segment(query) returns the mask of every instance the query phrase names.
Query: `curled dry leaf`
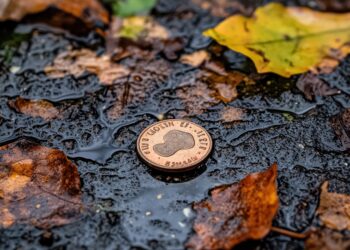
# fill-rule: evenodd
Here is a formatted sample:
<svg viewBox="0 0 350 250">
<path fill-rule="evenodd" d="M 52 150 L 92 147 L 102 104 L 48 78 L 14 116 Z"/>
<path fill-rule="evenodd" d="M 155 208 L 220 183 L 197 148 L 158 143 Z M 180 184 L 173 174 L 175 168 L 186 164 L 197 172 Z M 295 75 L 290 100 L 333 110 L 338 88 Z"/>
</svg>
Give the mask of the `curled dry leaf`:
<svg viewBox="0 0 350 250">
<path fill-rule="evenodd" d="M 56 78 L 62 77 L 68 74 L 74 75 L 76 77 L 80 77 L 85 72 L 89 72 L 95 74 L 99 77 L 101 83 L 105 85 L 111 85 L 117 79 L 126 77 L 130 74 L 130 70 L 126 67 L 120 64 L 114 63 L 111 60 L 109 56 L 105 55 L 98 57 L 95 52 L 87 49 L 83 49 L 79 50 L 69 50 L 58 55 L 51 66 L 47 66 L 45 69 L 46 74 L 51 77 Z"/>
<path fill-rule="evenodd" d="M 308 250 L 346 250 L 350 249 L 350 236 L 346 236 L 340 232 L 332 230 L 325 228 L 319 228 L 311 233 L 305 242 L 305 249 Z"/>
<path fill-rule="evenodd" d="M 350 197 L 349 195 L 334 193 L 328 191 L 328 182 L 324 182 L 321 188 L 320 203 L 318 207 L 316 212 L 319 216 L 320 219 L 325 226 L 332 229 L 341 230 L 345 229 L 350 230 Z"/>
<path fill-rule="evenodd" d="M 257 9 L 252 17 L 247 17 L 240 15 L 235 15 L 228 18 L 214 28 L 204 32 L 204 34 L 214 39 L 219 43 L 245 55 L 252 59 L 259 73 L 273 72 L 285 77 L 290 77 L 291 75 L 298 74 L 311 70 L 320 71 L 333 69 L 338 63 L 342 59 L 350 52 L 350 48 L 349 44 L 350 40 L 350 14 L 337 14 L 318 12 L 307 8 L 299 7 L 285 7 L 278 3 L 271 3 Z"/>
<path fill-rule="evenodd" d="M 185 63 L 183 64 L 188 64 L 194 67 L 198 67 L 202 65 L 205 61 L 209 60 L 209 54 L 208 52 L 204 50 L 200 50 L 200 51 L 193 52 L 192 54 L 185 54 L 180 57 L 180 62 Z"/>
<path fill-rule="evenodd" d="M 0 3 L 0 21 L 11 20 L 18 21 L 27 15 L 42 12 L 50 7 L 54 7 L 81 20 L 89 27 L 99 27 L 101 23 L 106 25 L 109 21 L 108 13 L 103 7 L 97 0 L 29 0 L 2 0 Z"/>
<path fill-rule="evenodd" d="M 34 117 L 40 117 L 44 119 L 45 120 L 51 120 L 55 118 L 59 115 L 59 110 L 51 103 L 45 100 L 32 100 L 24 99 L 20 97 L 19 97 L 14 100 L 9 102 L 9 105 L 17 111 L 26 115 Z"/>
<path fill-rule="evenodd" d="M 210 61 L 205 64 L 207 71 L 204 71 L 206 81 L 211 89 L 215 90 L 215 93 L 213 95 L 216 99 L 220 100 L 226 103 L 233 101 L 238 95 L 236 87 L 241 83 L 250 84 L 254 84 L 254 81 L 248 76 L 238 71 L 226 71 L 224 67 L 221 64 Z"/>
<path fill-rule="evenodd" d="M 231 249 L 239 243 L 249 239 L 262 239 L 270 230 L 273 219 L 277 211 L 279 204 L 276 185 L 277 169 L 277 164 L 273 164 L 270 168 L 263 172 L 250 174 L 238 183 L 216 187 L 210 191 L 210 197 L 198 203 L 194 204 L 193 208 L 197 212 L 197 216 L 193 228 L 196 234 L 191 237 L 187 243 L 187 247 L 191 249 L 209 249 L 213 250 L 218 249 Z"/>
<path fill-rule="evenodd" d="M 346 109 L 345 111 L 331 118 L 331 123 L 333 128 L 334 128 L 336 136 L 339 138 L 345 150 L 349 150 L 350 148 L 350 109 Z"/>
<path fill-rule="evenodd" d="M 317 77 L 317 75 L 311 73 L 307 73 L 307 74 L 301 76 L 298 80 L 296 84 L 299 90 L 303 92 L 306 98 L 307 99 L 311 101 L 315 99 L 316 96 L 328 96 L 338 94 L 340 93 L 340 91 L 336 89 L 330 87 L 321 79 Z"/>
<path fill-rule="evenodd" d="M 80 189 L 80 181 L 79 174 L 75 165 L 68 160 L 64 153 L 58 150 L 44 147 L 26 140 L 21 140 L 0 147 L 0 226 L 4 227 L 8 227 L 16 223 L 26 223 L 43 228 L 48 228 L 69 223 L 75 220 L 79 215 L 82 207 Z"/>
</svg>

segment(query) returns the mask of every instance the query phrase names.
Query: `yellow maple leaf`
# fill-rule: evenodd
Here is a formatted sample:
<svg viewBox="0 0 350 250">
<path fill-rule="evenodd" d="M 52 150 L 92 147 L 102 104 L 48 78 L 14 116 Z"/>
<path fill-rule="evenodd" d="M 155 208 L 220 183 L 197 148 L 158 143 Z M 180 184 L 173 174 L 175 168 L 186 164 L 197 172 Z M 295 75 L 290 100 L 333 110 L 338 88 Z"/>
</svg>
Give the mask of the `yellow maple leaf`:
<svg viewBox="0 0 350 250">
<path fill-rule="evenodd" d="M 249 57 L 254 63 L 259 73 L 273 72 L 286 77 L 297 74 L 316 69 L 327 70 L 336 66 L 338 61 L 346 56 L 350 51 L 350 14 L 341 14 L 317 12 L 307 8 L 301 7 L 286 7 L 277 3 L 272 3 L 257 9 L 252 17 L 247 17 L 240 15 L 235 15 L 228 18 L 212 29 L 206 30 L 203 34 L 214 39 L 219 43 L 228 47 Z"/>
</svg>

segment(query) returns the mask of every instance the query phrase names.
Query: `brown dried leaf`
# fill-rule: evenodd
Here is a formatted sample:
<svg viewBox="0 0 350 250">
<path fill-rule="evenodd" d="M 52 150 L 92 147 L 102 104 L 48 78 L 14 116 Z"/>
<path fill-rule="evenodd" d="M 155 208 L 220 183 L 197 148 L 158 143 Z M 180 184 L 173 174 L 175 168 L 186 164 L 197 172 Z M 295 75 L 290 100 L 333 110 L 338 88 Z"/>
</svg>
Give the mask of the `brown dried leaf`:
<svg viewBox="0 0 350 250">
<path fill-rule="evenodd" d="M 340 91 L 336 89 L 334 89 L 328 86 L 323 80 L 319 78 L 315 75 L 311 73 L 307 73 L 307 74 L 302 75 L 298 80 L 296 85 L 300 91 L 302 91 L 307 99 L 311 101 L 314 100 L 316 96 L 328 96 L 338 94 L 340 93 Z"/>
<path fill-rule="evenodd" d="M 233 101 L 238 95 L 236 88 L 240 83 L 250 84 L 254 84 L 254 81 L 248 76 L 238 71 L 226 71 L 223 65 L 217 62 L 212 61 L 208 61 L 205 65 L 206 70 L 206 79 L 211 89 L 216 90 L 213 96 L 217 99 L 222 101 L 226 103 Z"/>
<path fill-rule="evenodd" d="M 309 237 L 307 239 L 305 243 L 305 249 L 310 250 L 346 250 L 350 249 L 350 237 L 343 234 L 337 231 L 332 230 L 325 228 L 321 228 L 311 233 Z"/>
<path fill-rule="evenodd" d="M 47 66 L 45 69 L 46 74 L 51 77 L 56 78 L 62 77 L 68 74 L 71 74 L 77 77 L 81 76 L 84 72 L 89 72 L 95 74 L 99 77 L 101 83 L 105 85 L 112 85 L 115 80 L 126 77 L 130 74 L 130 70 L 126 67 L 120 64 L 113 63 L 109 56 L 104 55 L 99 57 L 93 51 L 86 49 L 79 50 L 69 50 L 58 55 L 55 59 L 52 66 Z"/>
<path fill-rule="evenodd" d="M 254 80 L 249 76 L 237 71 L 227 71 L 220 63 L 213 61 L 206 61 L 193 78 L 188 82 L 183 83 L 176 93 L 185 105 L 187 114 L 182 114 L 184 115 L 200 114 L 205 110 L 221 101 L 225 103 L 233 101 L 238 95 L 236 88 L 240 83 L 250 84 L 254 84 Z"/>
<path fill-rule="evenodd" d="M 44 119 L 45 120 L 51 120 L 55 118 L 59 115 L 59 110 L 51 103 L 45 100 L 32 100 L 24 99 L 20 97 L 19 97 L 14 100 L 15 101 L 11 101 L 10 100 L 9 105 L 17 111 L 26 115 L 34 117 L 40 117 Z"/>
<path fill-rule="evenodd" d="M 0 226 L 4 227 L 8 227 L 16 223 L 28 223 L 38 227 L 45 228 L 66 224 L 75 220 L 80 213 L 82 207 L 80 189 L 80 181 L 79 174 L 75 165 L 68 160 L 64 153 L 58 150 L 44 147 L 26 140 L 21 140 L 0 147 Z"/>
<path fill-rule="evenodd" d="M 227 82 L 222 78 L 217 78 L 217 82 L 214 82 L 213 87 L 216 91 L 215 95 L 214 96 L 218 99 L 226 103 L 230 102 L 237 98 L 238 94 L 236 88 L 237 85 L 235 84 L 227 84 Z"/>
<path fill-rule="evenodd" d="M 261 239 L 270 231 L 271 225 L 278 208 L 278 199 L 276 183 L 277 171 L 277 164 L 273 164 L 270 168 L 263 172 L 250 174 L 238 183 L 216 187 L 210 191 L 210 197 L 198 203 L 195 203 L 193 207 L 197 212 L 197 216 L 193 228 L 196 234 L 189 239 L 186 246 L 192 249 L 231 249 L 239 243 L 249 239 Z"/>
<path fill-rule="evenodd" d="M 108 13 L 103 7 L 97 0 L 30 0 L 32 1 L 24 0 L 5 0 L 0 2 L 0 21 L 11 20 L 18 21 L 27 15 L 42 12 L 50 7 L 54 7 L 83 21 L 87 26 L 91 27 L 95 27 L 97 22 L 98 23 L 108 24 L 109 20 Z"/>
<path fill-rule="evenodd" d="M 207 51 L 203 50 L 199 50 L 190 54 L 185 54 L 180 57 L 180 61 L 185 64 L 188 64 L 194 67 L 198 67 L 202 65 L 205 61 L 209 60 L 209 54 Z"/>
<path fill-rule="evenodd" d="M 328 182 L 324 182 L 321 188 L 320 203 L 316 212 L 319 215 L 320 219 L 325 226 L 332 229 L 341 230 L 345 229 L 350 230 L 350 196 L 348 195 L 328 192 Z"/>
<path fill-rule="evenodd" d="M 218 74 L 212 74 L 208 76 L 207 81 L 209 82 L 209 86 L 214 92 L 212 95 L 218 100 L 225 102 L 223 103 L 228 103 L 232 101 L 237 98 L 238 95 L 236 87 L 237 87 L 239 83 L 243 82 L 245 76 L 239 72 L 235 71 L 232 72 L 231 72 L 226 76 L 216 75 Z"/>
</svg>

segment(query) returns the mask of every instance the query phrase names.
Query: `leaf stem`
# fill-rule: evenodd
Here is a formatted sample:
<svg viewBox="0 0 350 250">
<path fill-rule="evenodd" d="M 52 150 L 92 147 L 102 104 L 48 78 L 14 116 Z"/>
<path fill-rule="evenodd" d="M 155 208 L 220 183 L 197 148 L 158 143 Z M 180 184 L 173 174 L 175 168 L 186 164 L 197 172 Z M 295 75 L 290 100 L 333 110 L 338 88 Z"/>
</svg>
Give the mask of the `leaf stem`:
<svg viewBox="0 0 350 250">
<path fill-rule="evenodd" d="M 300 239 L 304 239 L 308 237 L 309 236 L 309 232 L 303 233 L 299 233 L 282 228 L 272 226 L 271 229 L 271 231 L 287 236 L 293 238 Z"/>
</svg>

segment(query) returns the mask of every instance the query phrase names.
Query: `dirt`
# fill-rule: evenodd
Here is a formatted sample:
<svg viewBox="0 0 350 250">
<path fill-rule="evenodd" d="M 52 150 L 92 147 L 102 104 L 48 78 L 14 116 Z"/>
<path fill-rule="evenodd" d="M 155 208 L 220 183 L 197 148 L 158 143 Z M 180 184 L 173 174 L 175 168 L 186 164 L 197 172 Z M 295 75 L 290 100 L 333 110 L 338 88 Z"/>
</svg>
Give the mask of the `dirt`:
<svg viewBox="0 0 350 250">
<path fill-rule="evenodd" d="M 71 47 L 79 49 L 86 47 L 101 53 L 105 50 L 104 41 L 92 33 L 80 38 L 40 25 L 10 23 L 1 23 L 0 31 L 2 40 L 0 54 L 0 145 L 24 138 L 37 142 L 44 146 L 61 149 L 78 168 L 82 184 L 82 200 L 88 209 L 81 220 L 65 226 L 55 227 L 48 231 L 39 229 L 29 225 L 16 225 L 8 229 L 0 229 L 0 245 L 2 249 L 112 249 L 183 249 L 185 241 L 191 236 L 194 212 L 190 210 L 191 204 L 207 197 L 209 189 L 219 185 L 237 182 L 250 173 L 263 171 L 274 162 L 278 163 L 278 191 L 280 199 L 280 209 L 272 225 L 295 231 L 302 232 L 318 221 L 315 217 L 321 184 L 329 179 L 330 191 L 350 194 L 348 182 L 350 158 L 333 129 L 331 119 L 350 107 L 350 57 L 346 58 L 332 74 L 320 76 L 322 80 L 341 91 L 339 95 L 319 97 L 312 101 L 307 100 L 296 86 L 298 76 L 286 79 L 271 74 L 260 78 L 255 85 L 238 85 L 238 99 L 225 104 L 215 101 L 197 114 L 179 92 L 207 84 L 197 77 L 199 69 L 170 59 L 160 52 L 151 63 L 138 58 L 138 63 L 151 64 L 148 68 L 136 67 L 131 87 L 138 98 L 126 98 L 126 102 L 120 102 L 120 96 L 125 94 L 125 82 L 112 86 L 103 86 L 95 75 L 88 73 L 78 77 L 70 76 L 54 79 L 45 75 L 44 68 L 51 63 L 57 55 Z M 150 170 L 136 155 L 135 142 L 141 130 L 161 117 L 170 118 L 185 117 L 205 127 L 213 137 L 214 149 L 209 159 L 195 171 L 181 175 L 168 175 Z M 209 39 L 202 36 L 200 31 L 213 26 L 222 20 L 223 16 L 216 16 L 194 4 L 187 1 L 170 1 L 160 1 L 152 13 L 157 22 L 166 27 L 174 38 L 181 37 L 186 45 L 181 53 L 190 54 L 197 50 L 208 49 L 214 54 L 216 45 Z M 61 111 L 59 117 L 52 120 L 45 120 L 16 112 L 8 103 L 20 97 L 27 99 L 45 99 Z M 260 241 L 251 243 L 243 249 L 304 249 L 304 241 L 272 233 Z M 234 52 L 221 48 L 216 57 L 227 69 L 253 74 L 254 66 L 248 59 Z M 244 111 L 244 118 L 223 122 L 221 113 L 231 107 Z M 112 120 L 109 114 L 116 103 L 122 103 L 123 108 Z M 290 2 L 284 2 L 290 5 L 303 5 L 318 8 L 313 1 Z M 269 1 L 254 1 L 253 8 Z M 159 71 L 158 67 L 151 67 L 162 63 L 165 73 Z M 233 7 L 228 14 L 238 12 Z"/>
</svg>

